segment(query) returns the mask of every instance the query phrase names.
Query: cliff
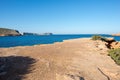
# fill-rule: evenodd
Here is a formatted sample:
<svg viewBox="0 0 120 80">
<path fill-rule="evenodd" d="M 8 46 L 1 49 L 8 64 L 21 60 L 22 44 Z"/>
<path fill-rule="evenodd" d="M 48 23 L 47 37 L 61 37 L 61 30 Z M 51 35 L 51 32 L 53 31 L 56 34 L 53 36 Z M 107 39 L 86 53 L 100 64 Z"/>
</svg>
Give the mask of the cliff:
<svg viewBox="0 0 120 80">
<path fill-rule="evenodd" d="M 20 31 L 10 29 L 4 28 L 0 28 L 0 36 L 15 36 L 22 35 L 18 32 Z"/>
</svg>

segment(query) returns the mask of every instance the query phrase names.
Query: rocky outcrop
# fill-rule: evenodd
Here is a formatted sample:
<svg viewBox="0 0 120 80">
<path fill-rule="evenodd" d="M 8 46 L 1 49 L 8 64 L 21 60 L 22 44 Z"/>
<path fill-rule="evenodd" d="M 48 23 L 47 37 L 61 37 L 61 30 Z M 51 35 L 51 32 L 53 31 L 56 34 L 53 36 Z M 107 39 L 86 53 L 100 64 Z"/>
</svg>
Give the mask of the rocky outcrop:
<svg viewBox="0 0 120 80">
<path fill-rule="evenodd" d="M 102 41 L 106 42 L 106 46 L 110 49 L 113 49 L 120 48 L 120 42 L 114 40 L 114 38 L 108 38 L 104 39 L 103 37 L 103 39 L 101 38 Z"/>
<path fill-rule="evenodd" d="M 17 36 L 22 35 L 18 32 L 20 31 L 10 29 L 2 28 L 0 28 L 0 36 Z"/>
<path fill-rule="evenodd" d="M 111 48 L 111 49 L 120 48 L 120 42 L 113 42 L 110 44 Z"/>
</svg>

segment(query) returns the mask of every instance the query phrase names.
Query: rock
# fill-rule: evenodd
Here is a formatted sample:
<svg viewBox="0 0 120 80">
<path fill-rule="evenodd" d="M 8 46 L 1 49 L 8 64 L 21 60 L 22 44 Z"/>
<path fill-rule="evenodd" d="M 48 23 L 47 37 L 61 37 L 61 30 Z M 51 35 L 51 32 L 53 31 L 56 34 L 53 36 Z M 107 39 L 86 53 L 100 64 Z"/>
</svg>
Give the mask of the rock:
<svg viewBox="0 0 120 80">
<path fill-rule="evenodd" d="M 107 41 L 114 42 L 116 40 L 113 38 L 107 38 Z"/>
<path fill-rule="evenodd" d="M 101 40 L 106 42 L 110 44 L 110 43 L 115 42 L 114 38 L 101 38 Z"/>
<path fill-rule="evenodd" d="M 120 48 L 120 42 L 112 42 L 110 45 L 112 49 L 119 48 Z"/>
<path fill-rule="evenodd" d="M 106 55 L 108 50 L 110 49 L 107 47 L 108 43 L 106 42 L 105 42 L 98 40 L 99 41 L 95 41 L 94 44 L 97 50 L 101 52 L 100 54 L 105 54 Z"/>
</svg>

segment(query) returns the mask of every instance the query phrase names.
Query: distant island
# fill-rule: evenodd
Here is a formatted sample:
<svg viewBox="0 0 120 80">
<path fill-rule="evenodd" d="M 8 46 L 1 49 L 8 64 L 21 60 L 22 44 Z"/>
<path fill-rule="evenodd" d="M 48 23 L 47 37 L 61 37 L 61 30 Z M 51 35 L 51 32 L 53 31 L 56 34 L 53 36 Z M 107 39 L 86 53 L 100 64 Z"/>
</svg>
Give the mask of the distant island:
<svg viewBox="0 0 120 80">
<path fill-rule="evenodd" d="M 23 35 L 54 35 L 51 33 L 41 33 L 43 34 L 34 33 L 24 32 Z"/>
<path fill-rule="evenodd" d="M 9 29 L 5 28 L 0 28 L 0 36 L 17 36 L 21 35 L 18 30 Z"/>
<path fill-rule="evenodd" d="M 36 33 L 24 32 L 23 32 L 23 35 L 40 35 Z"/>
<path fill-rule="evenodd" d="M 23 34 L 22 34 L 17 30 L 10 29 L 4 28 L 0 28 L 0 36 L 13 36 L 26 35 L 41 35 L 39 36 L 44 35 L 53 35 L 53 33 L 40 33 L 42 34 L 37 33 L 27 32 L 23 32 Z"/>
<path fill-rule="evenodd" d="M 112 36 L 120 36 L 120 33 L 116 33 L 118 34 L 112 34 Z"/>
</svg>

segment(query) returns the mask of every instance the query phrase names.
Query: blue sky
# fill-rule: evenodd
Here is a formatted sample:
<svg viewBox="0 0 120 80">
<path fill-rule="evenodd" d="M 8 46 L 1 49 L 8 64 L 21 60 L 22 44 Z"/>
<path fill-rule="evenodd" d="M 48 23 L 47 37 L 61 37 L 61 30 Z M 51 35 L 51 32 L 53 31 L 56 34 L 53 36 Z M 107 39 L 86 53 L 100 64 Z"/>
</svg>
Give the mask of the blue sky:
<svg viewBox="0 0 120 80">
<path fill-rule="evenodd" d="M 38 33 L 51 32 L 57 34 L 86 34 L 91 33 L 89 34 L 96 33 L 108 33 L 106 34 L 116 33 L 120 32 L 120 0 L 0 0 L 0 27 L 15 29 L 16 29 L 22 32 L 33 32 Z"/>
</svg>

